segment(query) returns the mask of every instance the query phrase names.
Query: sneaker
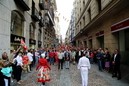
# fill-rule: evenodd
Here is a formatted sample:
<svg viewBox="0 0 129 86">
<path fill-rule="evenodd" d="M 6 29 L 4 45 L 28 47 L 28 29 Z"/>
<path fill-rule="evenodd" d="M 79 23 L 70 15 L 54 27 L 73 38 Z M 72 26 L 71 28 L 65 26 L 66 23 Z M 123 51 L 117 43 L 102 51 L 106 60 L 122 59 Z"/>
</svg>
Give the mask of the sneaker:
<svg viewBox="0 0 129 86">
<path fill-rule="evenodd" d="M 23 82 L 23 80 L 18 81 L 21 82 Z"/>
<path fill-rule="evenodd" d="M 20 81 L 19 83 L 18 81 L 17 84 L 21 85 Z"/>
</svg>

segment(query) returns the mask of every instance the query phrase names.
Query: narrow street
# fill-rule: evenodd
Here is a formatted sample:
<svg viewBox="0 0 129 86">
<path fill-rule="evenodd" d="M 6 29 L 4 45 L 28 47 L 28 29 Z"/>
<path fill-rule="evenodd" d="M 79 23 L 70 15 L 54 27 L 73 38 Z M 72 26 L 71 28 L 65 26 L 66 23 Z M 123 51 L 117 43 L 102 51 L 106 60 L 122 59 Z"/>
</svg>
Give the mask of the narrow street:
<svg viewBox="0 0 129 86">
<path fill-rule="evenodd" d="M 81 86 L 81 78 L 79 70 L 78 70 L 76 65 L 72 65 L 71 63 L 70 69 L 66 69 L 64 68 L 63 70 L 59 70 L 57 69 L 57 65 L 52 65 L 51 68 L 51 81 L 47 83 L 46 82 L 46 86 Z M 92 67 L 91 68 L 89 72 L 89 82 L 88 86 L 129 86 L 129 84 L 125 82 L 122 80 L 117 80 L 116 78 L 112 78 L 111 76 L 112 75 L 106 72 L 102 72 L 98 71 L 97 66 L 98 65 L 94 64 L 90 66 Z M 36 81 L 37 76 L 35 75 L 37 74 L 35 69 L 33 69 L 33 71 L 31 73 L 23 74 L 22 78 L 23 80 L 23 84 L 19 86 L 40 86 L 41 84 Z M 13 86 L 17 86 L 19 85 L 13 84 Z"/>
</svg>

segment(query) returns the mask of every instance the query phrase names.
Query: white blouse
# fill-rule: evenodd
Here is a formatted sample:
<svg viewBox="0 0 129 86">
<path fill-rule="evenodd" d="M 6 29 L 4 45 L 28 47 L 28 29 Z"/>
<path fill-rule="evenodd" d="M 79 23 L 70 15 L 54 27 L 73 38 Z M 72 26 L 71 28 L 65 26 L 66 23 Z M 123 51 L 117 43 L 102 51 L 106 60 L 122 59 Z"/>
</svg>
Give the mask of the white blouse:
<svg viewBox="0 0 129 86">
<path fill-rule="evenodd" d="M 17 66 L 23 66 L 23 63 L 22 56 L 18 55 L 14 60 L 15 62 L 16 60 Z"/>
</svg>

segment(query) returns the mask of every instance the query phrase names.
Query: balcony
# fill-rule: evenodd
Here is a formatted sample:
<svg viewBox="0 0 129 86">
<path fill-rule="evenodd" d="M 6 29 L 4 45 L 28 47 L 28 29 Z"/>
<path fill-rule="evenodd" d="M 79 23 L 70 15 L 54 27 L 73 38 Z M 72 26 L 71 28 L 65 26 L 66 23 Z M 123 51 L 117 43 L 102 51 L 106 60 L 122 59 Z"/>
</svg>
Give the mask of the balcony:
<svg viewBox="0 0 129 86">
<path fill-rule="evenodd" d="M 31 16 L 33 20 L 38 21 L 39 21 L 39 14 L 38 10 L 34 7 L 32 7 L 32 15 Z"/>
<path fill-rule="evenodd" d="M 50 20 L 47 14 L 46 14 L 44 18 L 44 23 L 45 27 L 49 27 L 50 25 Z"/>
<path fill-rule="evenodd" d="M 29 0 L 14 0 L 17 5 L 21 7 L 24 11 L 29 11 L 30 10 L 29 5 Z"/>
<path fill-rule="evenodd" d="M 45 16 L 44 20 L 45 24 L 49 25 L 50 26 L 54 26 L 54 19 L 52 18 L 53 16 L 49 13 L 51 12 L 47 10 L 43 11 L 45 12 Z"/>
<path fill-rule="evenodd" d="M 41 19 L 39 21 L 39 26 L 43 27 L 44 26 L 43 21 L 44 23 L 44 20 L 41 16 Z"/>
<path fill-rule="evenodd" d="M 53 27 L 54 25 L 54 16 L 52 15 L 53 14 L 48 11 L 47 13 L 50 19 L 50 22 Z"/>
</svg>

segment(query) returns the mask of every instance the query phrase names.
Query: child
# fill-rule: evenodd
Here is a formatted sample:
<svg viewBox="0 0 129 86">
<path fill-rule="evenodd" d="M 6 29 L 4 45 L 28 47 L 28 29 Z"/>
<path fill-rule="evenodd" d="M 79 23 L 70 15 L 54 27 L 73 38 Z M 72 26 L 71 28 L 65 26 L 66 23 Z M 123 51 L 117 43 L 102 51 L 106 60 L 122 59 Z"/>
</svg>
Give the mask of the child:
<svg viewBox="0 0 129 86">
<path fill-rule="evenodd" d="M 0 86 L 5 86 L 4 77 L 3 73 L 1 72 L 3 65 L 3 63 L 1 59 L 0 62 Z"/>
<path fill-rule="evenodd" d="M 38 82 L 41 82 L 42 84 L 42 86 L 45 86 L 45 82 L 48 81 L 50 81 L 49 72 L 50 68 L 51 69 L 46 59 L 45 58 L 45 54 L 41 54 L 41 58 L 39 59 L 38 64 L 36 68 L 37 71 L 38 69 Z"/>
<path fill-rule="evenodd" d="M 4 86 L 10 86 L 11 75 L 12 73 L 11 74 L 12 70 L 12 66 L 11 68 L 10 63 L 9 61 L 3 61 L 3 66 L 1 70 L 1 72 L 3 75 L 4 80 L 5 84 Z"/>
</svg>

